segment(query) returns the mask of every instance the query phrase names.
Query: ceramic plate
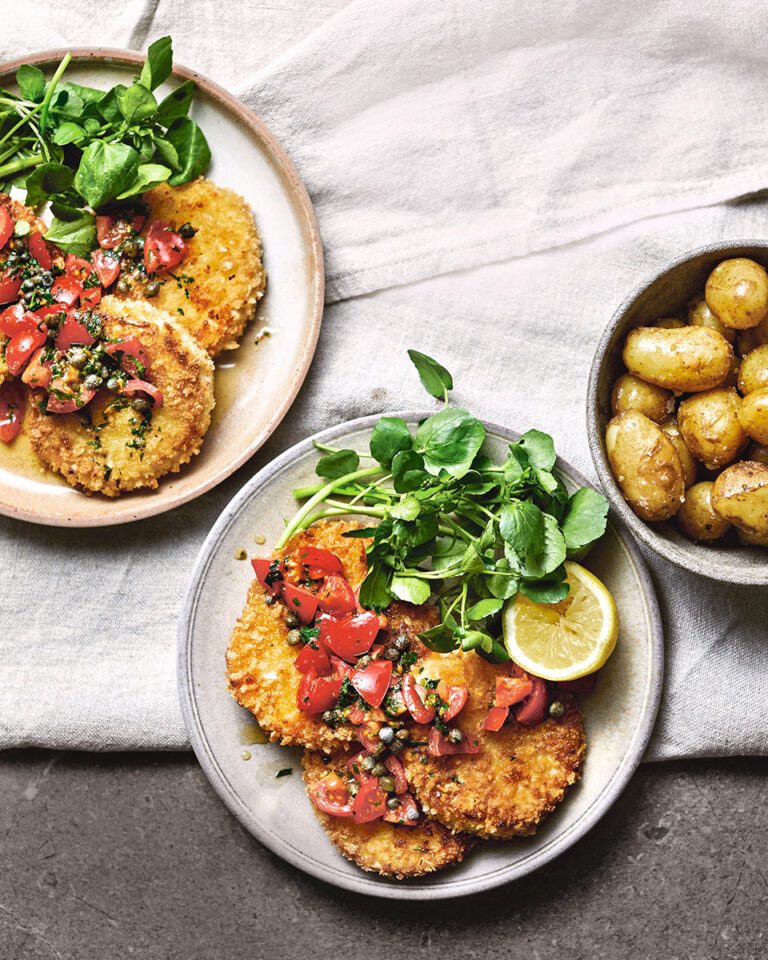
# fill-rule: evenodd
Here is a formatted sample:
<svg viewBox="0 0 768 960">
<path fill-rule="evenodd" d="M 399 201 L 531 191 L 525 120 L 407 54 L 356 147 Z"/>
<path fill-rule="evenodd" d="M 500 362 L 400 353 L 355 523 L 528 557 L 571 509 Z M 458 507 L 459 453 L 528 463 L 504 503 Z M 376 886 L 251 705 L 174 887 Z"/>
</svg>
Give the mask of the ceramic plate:
<svg viewBox="0 0 768 960">
<path fill-rule="evenodd" d="M 254 322 L 247 327 L 238 350 L 224 353 L 216 362 L 216 408 L 201 453 L 179 473 L 166 476 L 156 491 L 127 494 L 114 500 L 99 496 L 88 497 L 40 467 L 23 434 L 10 446 L 0 445 L 0 513 L 44 524 L 85 527 L 124 523 L 163 512 L 198 496 L 229 476 L 263 444 L 286 414 L 302 383 L 314 353 L 322 315 L 324 276 L 321 243 L 310 200 L 289 158 L 261 121 L 223 89 L 190 70 L 176 66 L 172 83 L 159 88 L 162 96 L 182 79 L 192 78 L 199 84 L 191 113 L 203 128 L 211 145 L 213 161 L 207 175 L 217 183 L 243 194 L 254 214 L 263 242 L 268 285 Z M 75 50 L 65 78 L 105 89 L 134 75 L 143 58 L 135 54 L 105 50 Z M 0 67 L 0 82 L 9 85 L 20 62 L 35 63 L 49 73 L 66 51 L 51 51 Z"/>
<path fill-rule="evenodd" d="M 249 746 L 250 715 L 231 698 L 225 681 L 225 652 L 234 623 L 240 615 L 253 574 L 250 563 L 235 560 L 236 551 L 244 546 L 251 555 L 267 555 L 296 506 L 291 489 L 317 481 L 313 470 L 319 454 L 308 439 L 284 453 L 253 478 L 230 503 L 207 538 L 194 569 L 180 622 L 178 674 L 182 708 L 190 737 L 200 763 L 220 797 L 243 825 L 277 855 L 318 878 L 346 889 L 396 899 L 434 899 L 463 895 L 491 888 L 527 874 L 564 851 L 591 828 L 618 797 L 640 761 L 652 729 L 659 701 L 663 666 L 663 642 L 655 594 L 636 545 L 615 517 L 603 542 L 591 552 L 587 565 L 607 584 L 616 599 L 622 622 L 618 645 L 584 707 L 588 746 L 583 778 L 535 837 L 498 843 L 480 842 L 462 864 L 416 881 L 398 882 L 367 874 L 343 858 L 326 837 L 310 806 L 301 778 L 300 752 L 271 744 Z M 378 417 L 368 417 L 322 432 L 316 440 L 366 451 L 371 430 Z M 489 451 L 499 458 L 518 434 L 487 423 Z M 583 486 L 587 481 L 563 462 L 557 465 L 568 487 Z M 398 413 L 411 423 L 428 414 Z M 291 766 L 293 775 L 276 778 L 278 770 Z M 264 546 L 257 546 L 253 538 L 266 538 Z"/>
</svg>

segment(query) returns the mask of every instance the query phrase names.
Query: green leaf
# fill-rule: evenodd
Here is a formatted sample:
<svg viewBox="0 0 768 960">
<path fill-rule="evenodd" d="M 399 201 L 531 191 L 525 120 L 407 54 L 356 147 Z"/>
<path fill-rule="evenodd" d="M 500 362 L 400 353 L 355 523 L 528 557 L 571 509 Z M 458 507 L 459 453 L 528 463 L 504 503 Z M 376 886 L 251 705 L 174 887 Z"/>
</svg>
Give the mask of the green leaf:
<svg viewBox="0 0 768 960">
<path fill-rule="evenodd" d="M 178 154 L 174 146 L 168 141 L 161 137 L 154 137 L 154 146 L 159 156 L 164 162 L 168 166 L 173 170 L 180 169 Z"/>
<path fill-rule="evenodd" d="M 168 167 L 152 163 L 141 163 L 137 168 L 136 174 L 134 180 L 128 188 L 118 195 L 117 199 L 123 199 L 140 194 L 150 189 L 167 180 L 171 176 L 171 171 Z"/>
<path fill-rule="evenodd" d="M 194 120 L 187 117 L 174 121 L 168 129 L 166 138 L 176 150 L 179 159 L 180 169 L 169 180 L 170 185 L 178 185 L 188 182 L 203 173 L 207 168 L 211 159 L 211 152 L 203 132 Z"/>
<path fill-rule="evenodd" d="M 566 546 L 569 551 L 576 551 L 594 542 L 602 536 L 605 531 L 607 523 L 608 502 L 604 496 L 591 488 L 586 487 L 579 490 L 569 499 L 562 525 Z"/>
<path fill-rule="evenodd" d="M 416 605 L 420 605 L 427 602 L 431 592 L 428 582 L 420 578 L 395 575 L 392 579 L 390 588 L 395 597 L 403 601 Z"/>
<path fill-rule="evenodd" d="M 529 501 L 510 503 L 502 509 L 499 522 L 499 528 L 502 539 L 513 548 L 517 556 L 521 558 L 524 564 L 529 556 L 536 556 L 544 550 L 544 514 L 535 504 Z"/>
<path fill-rule="evenodd" d="M 409 492 L 419 489 L 428 477 L 425 471 L 423 458 L 411 449 L 397 453 L 393 459 L 391 468 L 393 477 L 393 485 L 396 492 L 401 493 Z"/>
<path fill-rule="evenodd" d="M 22 98 L 35 102 L 39 102 L 43 99 L 46 83 L 43 72 L 34 65 L 24 64 L 17 69 L 16 74 L 16 80 Z"/>
<path fill-rule="evenodd" d="M 459 638 L 456 633 L 455 625 L 448 623 L 442 623 L 436 626 L 418 634 L 418 638 L 430 649 L 436 652 L 449 652 L 457 647 L 459 642 Z"/>
<path fill-rule="evenodd" d="M 420 502 L 413 496 L 407 495 L 390 509 L 390 516 L 396 519 L 408 521 L 412 521 L 416 519 L 421 512 L 422 507 Z"/>
<path fill-rule="evenodd" d="M 359 455 L 354 450 L 344 449 L 324 456 L 319 460 L 315 468 L 318 475 L 329 479 L 337 479 L 357 470 L 359 466 Z"/>
<path fill-rule="evenodd" d="M 149 46 L 146 59 L 137 82 L 149 90 L 154 90 L 170 76 L 172 69 L 172 40 L 170 36 L 165 36 L 155 41 Z"/>
<path fill-rule="evenodd" d="M 519 569 L 524 579 L 535 580 L 544 578 L 562 564 L 566 556 L 565 540 L 554 517 L 548 514 L 543 514 L 544 522 L 544 539 L 538 550 L 523 556 L 516 552 L 509 543 L 505 547 L 505 554 L 514 567 L 515 560 L 519 562 Z"/>
<path fill-rule="evenodd" d="M 61 113 L 68 116 L 75 114 L 79 116 L 85 106 L 99 103 L 104 96 L 104 90 L 82 85 L 69 81 L 59 83 L 56 94 L 57 106 Z"/>
<path fill-rule="evenodd" d="M 139 83 L 135 83 L 126 89 L 119 90 L 116 96 L 118 108 L 124 119 L 129 123 L 138 123 L 151 117 L 157 111 L 157 101 L 149 89 Z"/>
<path fill-rule="evenodd" d="M 466 611 L 466 619 L 473 621 L 479 620 L 498 613 L 504 602 L 500 599 L 484 599 L 476 603 Z"/>
<path fill-rule="evenodd" d="M 549 578 L 534 582 L 521 582 L 520 587 L 520 592 L 534 602 L 550 604 L 559 602 L 567 597 L 570 589 L 565 574 L 564 568 L 560 567 L 556 573 L 562 572 L 562 578 Z"/>
<path fill-rule="evenodd" d="M 122 143 L 109 143 L 96 139 L 88 145 L 81 158 L 75 177 L 75 187 L 91 207 L 95 208 L 119 196 L 133 182 L 139 162 L 138 153 L 131 147 Z"/>
<path fill-rule="evenodd" d="M 62 250 L 84 256 L 88 254 L 96 245 L 96 236 L 95 217 L 89 213 L 84 213 L 75 219 L 67 221 L 55 216 L 45 235 L 46 240 L 56 245 Z"/>
<path fill-rule="evenodd" d="M 398 452 L 412 449 L 413 440 L 407 424 L 402 418 L 382 417 L 375 425 L 371 435 L 370 444 L 370 450 L 372 455 L 382 466 L 389 467 L 393 459 Z"/>
<path fill-rule="evenodd" d="M 485 430 L 481 422 L 466 411 L 458 408 L 447 408 L 429 418 L 420 425 L 416 435 L 416 448 L 423 454 L 425 467 L 430 474 L 439 475 L 441 470 L 458 479 L 466 474 L 485 439 Z"/>
<path fill-rule="evenodd" d="M 191 80 L 185 80 L 166 97 L 159 105 L 156 116 L 156 121 L 166 127 L 176 120 L 187 116 L 196 86 L 195 82 Z"/>
<path fill-rule="evenodd" d="M 86 132 L 84 128 L 72 121 L 64 121 L 55 130 L 53 136 L 54 143 L 61 146 L 80 141 L 86 137 Z"/>
<path fill-rule="evenodd" d="M 486 577 L 486 583 L 489 590 L 494 596 L 500 600 L 505 600 L 510 598 L 518 592 L 519 584 L 519 580 L 505 571 L 509 568 L 508 561 L 504 558 L 497 563 L 497 568 L 501 570 L 500 564 L 504 564 L 506 569 L 502 572 L 496 573 Z"/>
<path fill-rule="evenodd" d="M 438 399 L 443 399 L 453 387 L 453 380 L 449 371 L 432 358 L 425 354 L 409 348 L 408 355 L 416 368 L 422 384 L 430 395 Z"/>
<path fill-rule="evenodd" d="M 504 645 L 494 638 L 490 652 L 481 648 L 476 651 L 481 657 L 489 662 L 496 664 L 506 663 L 511 659 Z"/>
<path fill-rule="evenodd" d="M 461 649 L 466 652 L 481 649 L 490 652 L 493 648 L 494 638 L 483 631 L 475 630 L 470 630 L 464 632 L 461 642 Z"/>
<path fill-rule="evenodd" d="M 555 464 L 556 458 L 554 443 L 550 435 L 534 429 L 528 431 L 521 437 L 519 444 L 526 453 L 530 464 L 540 470 L 551 471 Z"/>
<path fill-rule="evenodd" d="M 44 202 L 52 195 L 64 193 L 73 185 L 73 173 L 71 169 L 63 164 L 53 163 L 45 163 L 36 168 L 27 176 L 26 181 L 27 196 L 25 201 L 27 205 L 35 207 Z"/>
<path fill-rule="evenodd" d="M 392 594 L 389 587 L 392 575 L 390 571 L 378 564 L 374 564 L 370 568 L 360 588 L 359 599 L 361 607 L 378 611 L 384 610 L 392 600 Z"/>
<path fill-rule="evenodd" d="M 102 95 L 101 99 L 95 105 L 102 117 L 110 123 L 119 124 L 122 120 L 122 115 L 118 103 L 118 97 L 121 92 L 127 90 L 126 86 L 122 84 L 117 84 Z"/>
</svg>

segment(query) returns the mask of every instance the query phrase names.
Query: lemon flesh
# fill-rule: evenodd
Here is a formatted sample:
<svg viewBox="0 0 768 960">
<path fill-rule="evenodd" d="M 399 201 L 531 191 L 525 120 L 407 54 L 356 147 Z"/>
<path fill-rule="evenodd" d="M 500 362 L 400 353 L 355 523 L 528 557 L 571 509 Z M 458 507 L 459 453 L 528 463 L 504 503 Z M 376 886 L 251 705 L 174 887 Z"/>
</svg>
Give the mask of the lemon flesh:
<svg viewBox="0 0 768 960">
<path fill-rule="evenodd" d="M 575 680 L 600 669 L 613 651 L 618 637 L 619 623 L 618 613 L 612 595 L 600 580 L 579 564 L 567 561 L 565 565 L 570 591 L 565 600 L 554 604 L 537 603 L 519 594 L 506 602 L 503 611 L 503 636 L 511 659 L 529 673 L 551 681 Z"/>
</svg>

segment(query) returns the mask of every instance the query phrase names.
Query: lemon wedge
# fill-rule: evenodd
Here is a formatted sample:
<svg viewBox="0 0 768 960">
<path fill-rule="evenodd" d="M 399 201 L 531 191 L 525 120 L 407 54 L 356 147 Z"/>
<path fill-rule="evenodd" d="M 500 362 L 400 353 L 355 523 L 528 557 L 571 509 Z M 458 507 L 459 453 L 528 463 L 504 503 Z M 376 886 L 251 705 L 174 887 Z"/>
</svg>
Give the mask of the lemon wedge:
<svg viewBox="0 0 768 960">
<path fill-rule="evenodd" d="M 618 613 L 612 595 L 601 581 L 581 565 L 567 561 L 565 565 L 570 591 L 565 600 L 554 604 L 537 603 L 519 594 L 507 601 L 503 609 L 503 635 L 510 657 L 527 672 L 551 681 L 575 680 L 601 668 L 615 648 L 619 627 Z"/>
</svg>

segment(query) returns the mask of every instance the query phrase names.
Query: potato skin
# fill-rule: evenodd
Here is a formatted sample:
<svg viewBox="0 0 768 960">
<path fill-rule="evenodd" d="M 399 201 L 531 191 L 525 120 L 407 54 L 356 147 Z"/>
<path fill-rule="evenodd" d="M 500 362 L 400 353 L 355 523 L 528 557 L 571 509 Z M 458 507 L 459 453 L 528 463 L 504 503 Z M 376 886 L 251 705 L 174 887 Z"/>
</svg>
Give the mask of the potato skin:
<svg viewBox="0 0 768 960">
<path fill-rule="evenodd" d="M 748 394 L 741 400 L 738 410 L 738 415 L 741 426 L 751 439 L 762 445 L 768 445 L 768 386 Z"/>
<path fill-rule="evenodd" d="M 708 278 L 705 287 L 706 302 L 712 312 L 725 326 L 739 330 L 747 329 L 757 326 L 768 316 L 768 274 L 761 265 L 747 258 L 733 258 L 722 262 L 716 266 Z"/>
<path fill-rule="evenodd" d="M 751 461 L 741 461 L 726 468 L 716 479 L 711 494 L 712 507 L 721 518 L 726 519 L 741 530 L 755 537 L 768 537 L 768 465 Z"/>
<path fill-rule="evenodd" d="M 671 329 L 678 329 L 686 326 L 685 322 L 677 317 L 663 317 L 656 320 L 651 323 L 650 326 L 658 328 Z"/>
<path fill-rule="evenodd" d="M 660 424 L 662 430 L 672 441 L 679 455 L 683 472 L 686 489 L 696 482 L 698 471 L 697 463 L 680 432 L 679 426 L 675 417 L 671 416 Z"/>
<path fill-rule="evenodd" d="M 768 445 L 763 445 L 753 442 L 747 448 L 744 459 L 768 465 Z"/>
<path fill-rule="evenodd" d="M 663 329 L 647 327 L 639 327 L 632 330 L 627 337 L 622 355 L 624 363 L 630 373 L 657 386 L 681 392 L 697 392 L 712 389 L 721 385 L 730 374 L 734 350 L 724 337 L 708 327 L 686 327 L 679 329 Z"/>
<path fill-rule="evenodd" d="M 741 331 L 738 333 L 736 342 L 737 350 L 740 356 L 744 357 L 755 348 L 768 342 L 768 316 L 759 325 L 750 329 Z"/>
<path fill-rule="evenodd" d="M 768 547 L 768 535 L 764 536 L 758 536 L 747 532 L 743 530 L 738 530 L 737 532 L 739 540 L 743 545 L 748 546 Z"/>
<path fill-rule="evenodd" d="M 614 384 L 611 400 L 613 414 L 617 415 L 629 409 L 637 410 L 655 422 L 660 423 L 674 412 L 674 395 L 670 391 L 646 382 L 631 374 L 627 373 L 619 377 Z"/>
<path fill-rule="evenodd" d="M 711 542 L 723 537 L 730 527 L 730 523 L 716 514 L 711 505 L 711 494 L 714 484 L 710 481 L 704 481 L 691 486 L 686 492 L 685 501 L 676 516 L 675 521 L 680 532 L 689 539 L 695 542 Z"/>
<path fill-rule="evenodd" d="M 607 426 L 605 441 L 611 468 L 624 497 L 638 516 L 647 521 L 665 520 L 675 515 L 683 502 L 685 489 L 683 468 L 675 445 L 659 426 L 639 412 L 631 409 L 612 419 Z"/>
<path fill-rule="evenodd" d="M 706 300 L 702 295 L 694 298 L 689 302 L 688 309 L 688 317 L 690 325 L 695 326 L 703 326 L 715 330 L 731 343 L 733 343 L 737 335 L 735 330 L 725 326 L 712 312 L 706 302 Z"/>
<path fill-rule="evenodd" d="M 721 388 L 696 394 L 681 402 L 678 411 L 678 422 L 681 434 L 693 456 L 704 463 L 708 469 L 717 469 L 733 461 L 748 443 L 748 438 L 740 422 L 739 409 L 740 399 L 734 388 Z"/>
<path fill-rule="evenodd" d="M 743 396 L 760 389 L 768 387 L 768 344 L 763 344 L 748 353 L 743 359 L 739 368 L 738 389 Z"/>
</svg>

